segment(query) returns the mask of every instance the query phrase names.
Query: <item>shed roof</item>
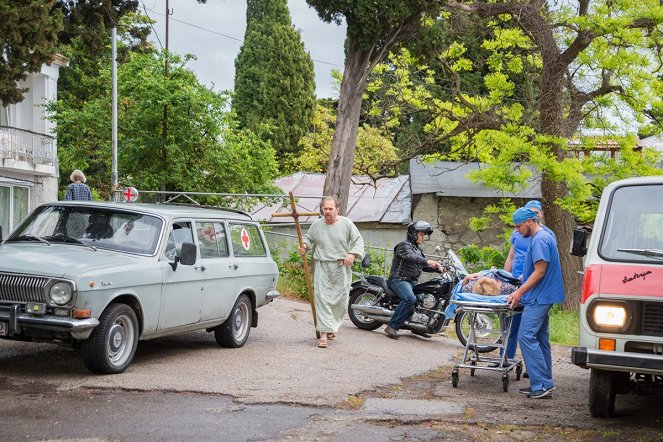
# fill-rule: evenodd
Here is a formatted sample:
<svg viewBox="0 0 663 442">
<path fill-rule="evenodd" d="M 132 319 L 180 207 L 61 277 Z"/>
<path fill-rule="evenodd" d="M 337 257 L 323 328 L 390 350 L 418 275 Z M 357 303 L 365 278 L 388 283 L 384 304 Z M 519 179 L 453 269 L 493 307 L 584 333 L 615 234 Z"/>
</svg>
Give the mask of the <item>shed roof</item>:
<svg viewBox="0 0 663 442">
<path fill-rule="evenodd" d="M 459 197 L 491 197 L 495 198 L 508 197 L 526 198 L 531 199 L 541 197 L 540 182 L 540 176 L 536 173 L 530 187 L 517 194 L 509 192 L 504 192 L 484 186 L 467 178 L 469 172 L 485 167 L 487 165 L 480 163 L 471 163 L 438 161 L 429 163 L 423 161 L 420 157 L 410 160 L 410 174 L 412 194 L 418 194 L 435 193 L 440 196 Z"/>
<path fill-rule="evenodd" d="M 349 194 L 347 217 L 354 222 L 373 222 L 406 224 L 411 221 L 411 199 L 408 175 L 402 175 L 395 178 L 381 178 L 375 182 L 367 176 L 353 176 Z M 274 183 L 286 193 L 292 191 L 297 201 L 297 212 L 319 212 L 325 178 L 324 174 L 298 172 L 298 173 L 277 179 Z M 252 212 L 254 218 L 274 223 L 291 223 L 295 220 L 291 217 L 273 217 L 272 214 L 278 212 L 289 212 L 290 208 L 283 208 L 285 201 L 271 206 L 260 206 Z M 308 224 L 318 217 L 300 217 L 300 222 Z"/>
</svg>

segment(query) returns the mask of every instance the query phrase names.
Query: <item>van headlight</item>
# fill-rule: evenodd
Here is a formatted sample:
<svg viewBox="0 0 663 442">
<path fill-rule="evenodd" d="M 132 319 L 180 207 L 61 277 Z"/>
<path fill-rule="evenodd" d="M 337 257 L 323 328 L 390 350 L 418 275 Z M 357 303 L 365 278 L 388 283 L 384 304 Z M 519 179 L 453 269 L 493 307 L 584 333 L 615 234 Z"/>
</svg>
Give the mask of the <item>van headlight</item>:
<svg viewBox="0 0 663 442">
<path fill-rule="evenodd" d="M 631 322 L 632 316 L 631 310 L 627 303 L 617 302 L 604 302 L 598 301 L 591 306 L 588 314 L 588 318 L 591 328 L 597 331 L 602 332 L 610 331 L 615 332 L 625 332 L 628 328 Z"/>
<path fill-rule="evenodd" d="M 49 294 L 51 301 L 57 305 L 65 305 L 69 303 L 72 299 L 73 291 L 71 285 L 65 282 L 57 282 L 50 287 Z"/>
</svg>

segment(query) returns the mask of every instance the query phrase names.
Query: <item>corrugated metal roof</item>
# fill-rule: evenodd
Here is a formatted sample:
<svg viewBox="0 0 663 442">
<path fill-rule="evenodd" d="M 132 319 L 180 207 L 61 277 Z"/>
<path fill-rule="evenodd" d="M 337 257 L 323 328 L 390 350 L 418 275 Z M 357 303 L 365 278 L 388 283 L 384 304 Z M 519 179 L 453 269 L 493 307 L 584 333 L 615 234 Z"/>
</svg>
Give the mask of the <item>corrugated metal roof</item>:
<svg viewBox="0 0 663 442">
<path fill-rule="evenodd" d="M 407 224 L 411 221 L 411 199 L 409 181 L 409 177 L 404 175 L 394 178 L 382 178 L 375 182 L 367 176 L 353 176 L 349 194 L 347 217 L 354 222 L 373 222 Z M 324 174 L 299 172 L 276 180 L 275 185 L 281 188 L 286 194 L 291 191 L 295 195 L 298 212 L 319 212 L 325 178 Z M 290 217 L 271 217 L 274 212 L 289 212 L 290 208 L 282 208 L 285 202 L 269 206 L 261 206 L 251 213 L 255 218 L 273 223 L 291 223 L 295 220 Z M 317 217 L 300 217 L 300 222 L 307 223 L 314 221 Z"/>
<path fill-rule="evenodd" d="M 530 188 L 516 194 L 508 192 L 502 192 L 472 181 L 466 177 L 469 172 L 485 167 L 486 164 L 437 161 L 432 163 L 422 162 L 420 158 L 410 159 L 410 174 L 412 194 L 418 194 L 435 193 L 441 196 L 458 197 L 490 197 L 499 198 L 503 197 L 536 198 L 541 198 L 540 181 L 540 176 L 536 174 Z"/>
</svg>

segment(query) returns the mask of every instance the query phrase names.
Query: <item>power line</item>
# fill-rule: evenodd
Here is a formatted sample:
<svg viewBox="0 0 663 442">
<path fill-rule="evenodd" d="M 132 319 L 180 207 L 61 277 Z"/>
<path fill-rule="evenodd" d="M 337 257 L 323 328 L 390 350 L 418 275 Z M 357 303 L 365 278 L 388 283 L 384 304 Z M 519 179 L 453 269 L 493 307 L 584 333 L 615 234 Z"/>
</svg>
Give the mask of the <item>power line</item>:
<svg viewBox="0 0 663 442">
<path fill-rule="evenodd" d="M 170 20 L 178 22 L 195 28 L 215 34 L 220 36 L 226 38 L 236 41 L 243 44 L 243 39 L 242 39 L 207 28 L 188 22 L 171 17 Z M 314 59 L 310 59 L 314 62 L 342 68 L 345 67 L 336 63 L 320 60 Z M 165 15 L 157 11 L 145 8 L 144 3 L 143 6 L 146 11 L 146 16 L 148 10 L 158 15 L 165 16 Z"/>
</svg>

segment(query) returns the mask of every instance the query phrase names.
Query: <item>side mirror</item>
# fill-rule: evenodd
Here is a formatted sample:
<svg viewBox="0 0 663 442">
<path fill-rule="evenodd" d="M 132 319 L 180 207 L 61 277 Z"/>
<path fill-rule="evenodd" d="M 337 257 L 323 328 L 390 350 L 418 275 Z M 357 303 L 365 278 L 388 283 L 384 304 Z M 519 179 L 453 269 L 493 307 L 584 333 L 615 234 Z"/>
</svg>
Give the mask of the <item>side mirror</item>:
<svg viewBox="0 0 663 442">
<path fill-rule="evenodd" d="M 183 265 L 191 265 L 195 264 L 197 255 L 197 247 L 194 243 L 184 242 L 181 246 L 180 253 L 174 258 L 173 262 L 169 262 L 174 272 L 180 262 Z"/>
<path fill-rule="evenodd" d="M 361 262 L 361 266 L 364 268 L 367 268 L 371 266 L 370 256 L 368 252 L 366 252 Z"/>
<path fill-rule="evenodd" d="M 573 237 L 570 254 L 576 256 L 582 257 L 586 255 L 587 251 L 587 240 L 589 236 L 589 232 L 583 227 L 576 227 L 573 232 Z"/>
</svg>

